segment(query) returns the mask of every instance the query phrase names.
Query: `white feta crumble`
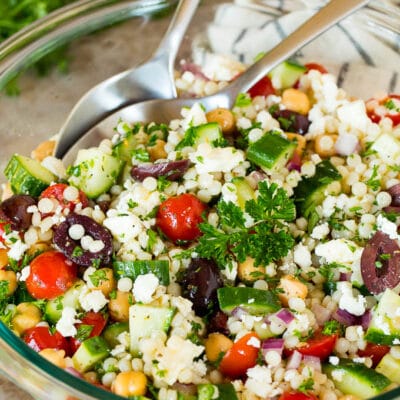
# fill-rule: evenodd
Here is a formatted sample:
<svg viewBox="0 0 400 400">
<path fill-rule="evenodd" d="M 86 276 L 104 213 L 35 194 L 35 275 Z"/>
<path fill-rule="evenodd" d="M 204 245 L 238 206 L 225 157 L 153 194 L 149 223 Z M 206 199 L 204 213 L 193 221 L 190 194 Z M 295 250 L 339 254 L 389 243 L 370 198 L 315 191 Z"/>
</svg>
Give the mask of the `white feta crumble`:
<svg viewBox="0 0 400 400">
<path fill-rule="evenodd" d="M 293 252 L 294 262 L 298 265 L 303 269 L 307 269 L 312 266 L 311 254 L 307 246 L 306 246 L 301 243 L 297 244 L 299 245 L 296 245 Z"/>
<path fill-rule="evenodd" d="M 339 363 L 339 358 L 336 356 L 330 356 L 329 359 L 329 363 L 335 366 L 337 366 Z"/>
<path fill-rule="evenodd" d="M 100 311 L 109 301 L 104 295 L 101 290 L 91 290 L 85 285 L 79 296 L 79 302 L 84 311 L 88 311 L 92 310 L 96 312 Z"/>
<path fill-rule="evenodd" d="M 152 302 L 152 295 L 156 290 L 159 284 L 159 280 L 153 273 L 149 273 L 144 275 L 139 275 L 136 279 L 133 286 L 133 294 L 137 302 L 148 303 Z"/>
<path fill-rule="evenodd" d="M 182 114 L 184 118 L 181 123 L 184 130 L 187 130 L 189 127 L 194 126 L 198 126 L 207 123 L 207 120 L 205 112 L 200 103 L 196 103 L 190 108 L 191 109 L 187 108 L 182 109 Z"/>
<path fill-rule="evenodd" d="M 25 252 L 28 248 L 29 246 L 23 242 L 19 239 L 16 242 L 9 245 L 8 256 L 9 258 L 17 261 L 21 260 L 22 257 Z"/>
<path fill-rule="evenodd" d="M 347 311 L 351 314 L 356 316 L 360 316 L 364 314 L 366 309 L 366 301 L 365 297 L 360 294 L 356 297 L 354 296 L 352 286 L 350 282 L 344 281 L 342 282 L 337 282 L 337 289 L 341 294 L 339 302 L 339 308 Z"/>
<path fill-rule="evenodd" d="M 388 235 L 391 239 L 395 239 L 395 240 L 399 238 L 399 236 L 397 232 L 397 225 L 386 218 L 380 214 L 379 214 L 376 221 L 378 230 Z"/>
<path fill-rule="evenodd" d="M 28 265 L 21 270 L 18 281 L 26 281 L 26 280 L 30 274 L 30 266 Z"/>
<path fill-rule="evenodd" d="M 390 335 L 391 333 L 389 324 L 385 321 L 382 315 L 378 315 L 377 317 L 376 315 L 376 326 L 380 326 L 379 327 L 385 335 Z"/>
<path fill-rule="evenodd" d="M 243 152 L 232 147 L 213 147 L 207 143 L 201 143 L 198 147 L 196 151 L 189 154 L 189 158 L 195 165 L 196 170 L 200 174 L 214 172 L 221 172 L 225 173 L 231 171 L 241 163 L 244 162 L 244 156 Z"/>
<path fill-rule="evenodd" d="M 337 109 L 337 115 L 340 122 L 345 125 L 352 129 L 356 129 L 364 132 L 367 130 L 367 126 L 371 123 L 366 111 L 365 102 L 361 100 L 358 100 L 344 104 Z"/>
<path fill-rule="evenodd" d="M 324 223 L 316 226 L 315 226 L 311 234 L 311 236 L 313 239 L 320 240 L 324 239 L 329 233 L 330 231 L 329 226 L 327 222 Z"/>
<path fill-rule="evenodd" d="M 58 332 L 65 337 L 72 337 L 77 334 L 77 330 L 74 324 L 81 322 L 80 320 L 75 318 L 76 316 L 76 311 L 73 307 L 65 306 L 63 308 L 61 317 L 57 323 L 56 328 Z"/>
<path fill-rule="evenodd" d="M 359 251 L 357 244 L 351 241 L 343 239 L 335 239 L 327 242 L 318 244 L 315 249 L 315 254 L 320 257 L 324 259 L 325 263 L 332 263 L 336 262 L 342 264 L 350 264 L 358 260 L 361 255 Z"/>
<path fill-rule="evenodd" d="M 272 394 L 270 393 L 272 388 L 270 384 L 272 383 L 271 370 L 264 366 L 258 365 L 254 367 L 247 370 L 248 379 L 246 380 L 245 387 L 260 397 L 263 398 L 269 397 Z"/>
<path fill-rule="evenodd" d="M 262 347 L 261 346 L 261 341 L 257 338 L 253 336 L 247 341 L 247 343 L 246 344 L 253 347 L 258 348 Z"/>
<path fill-rule="evenodd" d="M 335 381 L 341 382 L 345 373 L 344 370 L 333 370 L 331 376 L 332 374 L 332 379 Z"/>
<path fill-rule="evenodd" d="M 107 217 L 103 222 L 103 225 L 110 230 L 112 234 L 116 239 L 122 243 L 125 243 L 137 237 L 142 230 L 142 224 L 140 220 L 137 216 L 131 214 L 129 215 L 119 215 Z"/>
</svg>

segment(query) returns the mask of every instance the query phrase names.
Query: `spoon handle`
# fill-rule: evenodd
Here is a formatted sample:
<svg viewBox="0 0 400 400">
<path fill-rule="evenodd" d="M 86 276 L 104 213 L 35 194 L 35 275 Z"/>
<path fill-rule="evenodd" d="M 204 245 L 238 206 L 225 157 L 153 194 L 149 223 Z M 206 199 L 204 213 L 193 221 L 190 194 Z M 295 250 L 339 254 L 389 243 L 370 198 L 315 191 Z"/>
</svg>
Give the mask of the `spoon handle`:
<svg viewBox="0 0 400 400">
<path fill-rule="evenodd" d="M 275 47 L 263 56 L 259 61 L 254 64 L 243 74 L 236 79 L 226 90 L 234 100 L 236 93 L 247 91 L 250 88 L 276 66 L 285 60 L 308 43 L 341 20 L 369 2 L 369 0 L 332 0 L 324 7 Z"/>
</svg>

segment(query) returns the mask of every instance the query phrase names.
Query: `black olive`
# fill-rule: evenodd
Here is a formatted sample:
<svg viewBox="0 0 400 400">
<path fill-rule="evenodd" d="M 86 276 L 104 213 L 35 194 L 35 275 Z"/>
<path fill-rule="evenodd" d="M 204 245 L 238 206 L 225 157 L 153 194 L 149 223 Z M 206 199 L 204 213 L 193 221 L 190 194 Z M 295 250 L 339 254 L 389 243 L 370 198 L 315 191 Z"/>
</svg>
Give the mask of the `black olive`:
<svg viewBox="0 0 400 400">
<path fill-rule="evenodd" d="M 89 217 L 72 213 L 67 216 L 65 221 L 60 224 L 55 230 L 53 240 L 66 257 L 78 265 L 85 266 L 99 265 L 97 263 L 108 264 L 110 261 L 113 249 L 112 242 L 112 235 L 107 229 Z M 97 252 L 91 252 L 88 250 L 83 250 L 80 245 L 81 244 L 70 237 L 68 232 L 70 227 L 76 224 L 83 225 L 86 234 L 92 237 L 93 239 L 102 241 L 104 245 L 103 249 Z"/>
<path fill-rule="evenodd" d="M 397 185 L 394 185 L 387 190 L 390 195 L 391 195 L 392 199 L 391 206 L 395 207 L 399 207 L 400 205 L 400 184 L 395 184 Z"/>
<path fill-rule="evenodd" d="M 230 333 L 227 325 L 228 319 L 228 315 L 221 311 L 222 310 L 217 310 L 212 314 L 210 318 L 207 326 L 208 330 L 208 333 L 217 332 L 227 335 Z"/>
<path fill-rule="evenodd" d="M 396 241 L 392 239 L 385 233 L 378 231 L 370 240 L 364 248 L 361 258 L 361 272 L 364 283 L 369 292 L 373 294 L 377 294 L 381 293 L 388 288 L 393 288 L 400 283 L 400 249 Z"/>
<path fill-rule="evenodd" d="M 190 160 L 186 159 L 185 160 L 171 161 L 153 164 L 147 164 L 136 166 L 131 169 L 131 176 L 135 179 L 141 181 L 148 177 L 152 177 L 157 178 L 162 176 L 171 181 L 177 180 L 181 178 L 185 173 L 188 169 L 190 165 Z"/>
<path fill-rule="evenodd" d="M 301 114 L 294 111 L 288 110 L 278 110 L 272 113 L 272 114 L 275 119 L 277 119 L 280 124 L 281 129 L 287 132 L 294 132 L 299 134 L 303 134 L 307 133 L 309 128 L 310 122 L 307 117 Z"/>
<path fill-rule="evenodd" d="M 18 194 L 20 195 L 15 195 L 3 201 L 0 205 L 0 221 L 4 222 L 9 223 L 12 229 L 18 231 L 23 231 L 29 228 L 31 224 L 32 218 L 32 213 L 28 213 L 27 210 L 29 206 L 36 205 L 36 200 L 32 197 L 28 195 L 22 194 Z"/>
<path fill-rule="evenodd" d="M 192 260 L 185 275 L 182 283 L 183 289 L 183 296 L 192 301 L 194 310 L 197 315 L 202 316 L 208 314 L 217 308 L 218 303 L 217 296 L 217 289 L 223 286 L 223 281 L 218 267 L 214 261 L 200 258 L 197 258 Z"/>
</svg>

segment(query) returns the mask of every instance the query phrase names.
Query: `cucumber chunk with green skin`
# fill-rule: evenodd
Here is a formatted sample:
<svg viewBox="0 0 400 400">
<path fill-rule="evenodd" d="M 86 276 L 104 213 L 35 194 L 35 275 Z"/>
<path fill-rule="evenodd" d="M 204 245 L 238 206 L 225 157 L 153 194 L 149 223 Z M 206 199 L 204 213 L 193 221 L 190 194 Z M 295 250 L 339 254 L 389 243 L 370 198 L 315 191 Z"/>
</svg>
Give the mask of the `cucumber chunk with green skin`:
<svg viewBox="0 0 400 400">
<path fill-rule="evenodd" d="M 140 275 L 144 275 L 149 273 L 153 273 L 159 280 L 162 285 L 168 286 L 170 282 L 169 267 L 169 260 L 135 260 L 133 261 L 113 261 L 113 268 L 115 273 L 118 278 L 128 277 L 134 280 Z"/>
<path fill-rule="evenodd" d="M 272 70 L 270 72 L 268 75 L 275 89 L 284 89 L 292 87 L 298 80 L 307 70 L 306 67 L 295 62 L 287 60 L 276 67 Z"/>
<path fill-rule="evenodd" d="M 242 177 L 236 177 L 232 179 L 232 183 L 236 188 L 236 192 L 238 204 L 240 208 L 244 210 L 245 208 L 245 203 L 249 200 L 255 200 L 256 198 L 255 192 L 246 179 Z"/>
<path fill-rule="evenodd" d="M 124 165 L 123 161 L 115 157 L 105 153 L 98 148 L 92 148 L 88 149 L 83 149 L 79 150 L 75 164 L 67 169 L 70 176 L 68 180 L 71 185 L 75 186 L 81 190 L 90 198 L 96 198 L 110 189 L 116 182 L 121 172 Z"/>
<path fill-rule="evenodd" d="M 86 372 L 91 369 L 95 364 L 104 359 L 109 355 L 109 348 L 105 339 L 99 336 L 95 336 L 87 339 L 82 342 L 78 349 L 72 357 L 74 367 L 78 372 L 82 373 Z"/>
<path fill-rule="evenodd" d="M 56 180 L 56 176 L 44 167 L 38 161 L 22 155 L 14 154 L 8 163 L 4 171 L 5 175 L 10 183 L 13 193 L 18 194 L 26 194 L 35 197 L 39 197 L 43 190 L 47 188 L 50 184 Z"/>
<path fill-rule="evenodd" d="M 285 138 L 279 133 L 275 133 L 271 131 L 262 136 L 260 139 L 255 142 L 250 144 L 247 150 L 247 158 L 268 173 L 276 172 L 285 166 L 293 154 L 297 146 L 296 143 Z"/>
<path fill-rule="evenodd" d="M 130 342 L 130 349 L 132 354 L 136 356 L 140 355 L 140 341 L 151 336 L 153 332 L 167 332 L 170 327 L 172 319 L 175 313 L 175 308 L 153 306 L 137 303 L 129 307 L 129 320 Z"/>
<path fill-rule="evenodd" d="M 215 384 L 217 385 L 209 384 L 202 384 L 198 385 L 198 395 L 197 400 L 237 400 L 238 398 L 235 389 L 231 383 L 224 383 L 222 384 Z"/>
<path fill-rule="evenodd" d="M 117 345 L 120 344 L 118 337 L 121 333 L 125 332 L 129 332 L 129 326 L 128 322 L 117 322 L 107 326 L 104 330 L 102 334 L 103 337 L 111 348 L 113 348 Z"/>
<path fill-rule="evenodd" d="M 384 375 L 393 382 L 400 384 L 400 360 L 396 359 L 389 353 L 387 353 L 381 360 L 377 366 L 376 367 L 376 371 Z"/>
<path fill-rule="evenodd" d="M 372 317 L 364 339 L 373 343 L 388 345 L 396 345 L 400 344 L 400 318 L 397 314 L 397 312 L 400 308 L 400 296 L 390 289 L 386 289 L 379 301 L 372 311 Z"/>
<path fill-rule="evenodd" d="M 327 374 L 329 378 L 333 381 L 338 389 L 345 394 L 350 394 L 358 397 L 361 399 L 367 399 L 376 396 L 389 386 L 391 382 L 388 378 L 375 370 L 367 367 L 363 364 L 354 362 L 349 359 L 341 359 L 338 365 L 327 364 L 323 365 L 323 372 Z"/>
<path fill-rule="evenodd" d="M 60 319 L 62 315 L 62 311 L 64 307 L 69 307 L 73 308 L 77 310 L 80 309 L 79 296 L 83 289 L 85 285 L 84 281 L 78 280 L 74 285 L 69 288 L 64 294 L 48 301 L 45 307 L 45 316 L 46 320 L 54 324 Z"/>
<path fill-rule="evenodd" d="M 112 155 L 130 164 L 131 164 L 132 156 L 133 152 L 137 147 L 139 143 L 137 135 L 136 135 L 139 131 L 140 125 L 136 125 L 133 129 L 126 132 L 125 134 L 121 135 L 117 143 L 113 146 Z"/>
<path fill-rule="evenodd" d="M 177 145 L 175 149 L 179 150 L 185 147 L 196 147 L 202 143 L 207 143 L 214 146 L 221 142 L 224 138 L 221 128 L 219 124 L 215 122 L 211 122 L 197 126 L 188 128 L 183 138 Z"/>
<path fill-rule="evenodd" d="M 278 311 L 282 306 L 276 294 L 270 291 L 252 288 L 250 287 L 222 287 L 217 290 L 217 294 L 220 307 L 222 311 L 229 314 L 237 307 L 241 307 L 242 308 L 251 314 L 258 315 L 264 315 L 268 313 L 272 313 Z"/>
</svg>

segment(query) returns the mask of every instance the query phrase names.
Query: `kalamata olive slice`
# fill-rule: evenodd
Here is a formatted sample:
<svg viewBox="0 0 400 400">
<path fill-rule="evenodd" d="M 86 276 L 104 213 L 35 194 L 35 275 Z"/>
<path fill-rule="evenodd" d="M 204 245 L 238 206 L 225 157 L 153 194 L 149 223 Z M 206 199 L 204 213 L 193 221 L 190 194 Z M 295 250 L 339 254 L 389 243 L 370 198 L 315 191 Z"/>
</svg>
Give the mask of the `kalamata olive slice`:
<svg viewBox="0 0 400 400">
<path fill-rule="evenodd" d="M 168 162 L 164 162 L 153 164 L 137 166 L 131 169 L 131 176 L 135 179 L 141 181 L 148 177 L 152 177 L 157 178 L 162 176 L 171 181 L 177 180 L 181 178 L 185 173 L 188 169 L 190 165 L 190 160 L 186 159 L 182 160 Z"/>
<path fill-rule="evenodd" d="M 55 243 L 68 259 L 81 266 L 86 266 L 99 265 L 97 263 L 108 264 L 113 250 L 111 233 L 104 227 L 99 224 L 88 216 L 72 213 L 67 216 L 65 221 L 60 224 L 55 230 L 53 239 Z M 82 249 L 80 241 L 74 240 L 69 236 L 69 228 L 73 225 L 79 225 L 83 226 L 86 235 L 90 236 L 95 240 L 100 240 L 104 245 L 100 251 L 94 252 Z"/>
<path fill-rule="evenodd" d="M 299 134 L 303 134 L 307 133 L 310 123 L 307 117 L 303 115 L 293 111 L 289 110 L 277 110 L 272 114 L 275 119 L 277 119 L 280 124 L 281 129 L 287 132 L 294 132 Z"/>
<path fill-rule="evenodd" d="M 32 217 L 32 213 L 28 213 L 27 210 L 29 206 L 36 205 L 36 200 L 32 197 L 28 195 L 22 194 L 14 195 L 7 199 L 3 201 L 0 205 L 0 221 L 4 222 L 9 223 L 12 229 L 18 231 L 23 231 L 29 228 L 31 224 Z"/>
<path fill-rule="evenodd" d="M 398 207 L 400 206 L 400 184 L 397 184 L 392 186 L 387 190 L 390 195 L 391 195 L 392 199 L 391 206 Z"/>
<path fill-rule="evenodd" d="M 187 298 L 193 302 L 193 308 L 196 314 L 200 316 L 203 316 L 213 311 L 218 306 L 217 293 L 217 289 L 223 286 L 223 281 L 218 267 L 214 261 L 205 259 L 198 258 L 192 260 L 189 266 L 182 283 L 183 287 L 183 296 Z"/>
<path fill-rule="evenodd" d="M 227 335 L 230 333 L 227 325 L 228 319 L 228 315 L 221 311 L 222 310 L 216 310 L 211 316 L 207 327 L 208 329 L 208 333 L 217 332 L 222 333 Z"/>
<path fill-rule="evenodd" d="M 382 293 L 385 289 L 394 287 L 398 285 L 400 281 L 400 248 L 395 240 L 391 239 L 388 235 L 382 232 L 378 231 L 370 240 L 364 248 L 361 258 L 361 272 L 364 283 L 370 293 L 375 294 Z"/>
</svg>

